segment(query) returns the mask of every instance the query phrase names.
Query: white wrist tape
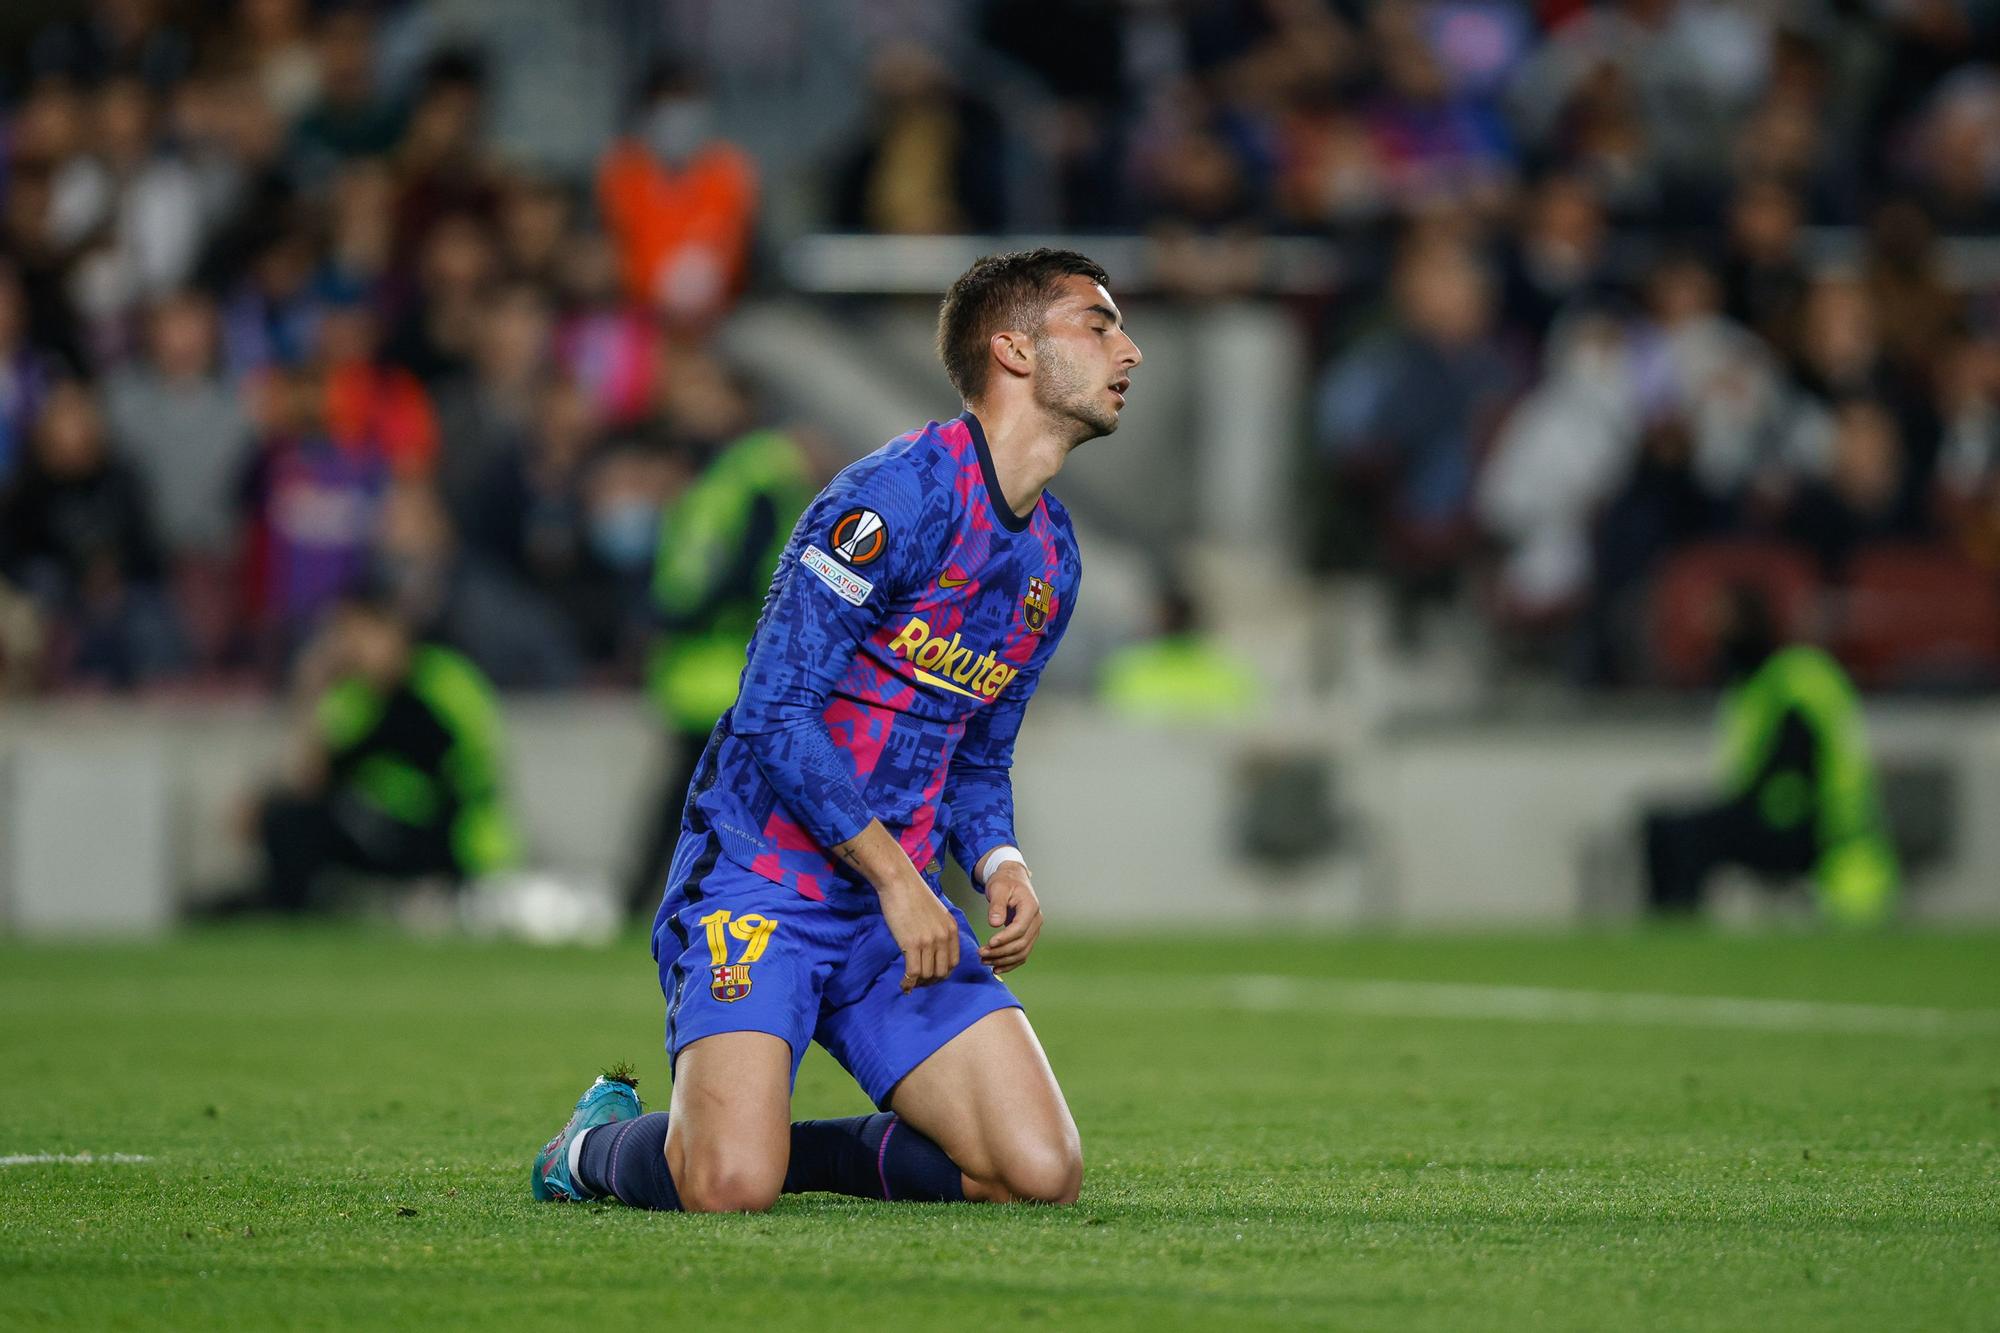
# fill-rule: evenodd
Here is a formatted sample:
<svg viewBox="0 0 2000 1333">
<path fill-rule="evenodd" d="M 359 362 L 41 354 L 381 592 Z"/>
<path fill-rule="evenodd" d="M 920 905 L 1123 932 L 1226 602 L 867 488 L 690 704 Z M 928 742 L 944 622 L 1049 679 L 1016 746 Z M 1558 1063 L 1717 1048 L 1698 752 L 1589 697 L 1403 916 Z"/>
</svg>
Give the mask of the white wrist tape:
<svg viewBox="0 0 2000 1333">
<path fill-rule="evenodd" d="M 976 878 L 981 885 L 985 884 L 999 867 L 1010 862 L 1022 864 L 1025 870 L 1026 865 L 1025 858 L 1018 848 L 1010 845 L 1004 845 L 988 853 L 979 863 Z"/>
</svg>

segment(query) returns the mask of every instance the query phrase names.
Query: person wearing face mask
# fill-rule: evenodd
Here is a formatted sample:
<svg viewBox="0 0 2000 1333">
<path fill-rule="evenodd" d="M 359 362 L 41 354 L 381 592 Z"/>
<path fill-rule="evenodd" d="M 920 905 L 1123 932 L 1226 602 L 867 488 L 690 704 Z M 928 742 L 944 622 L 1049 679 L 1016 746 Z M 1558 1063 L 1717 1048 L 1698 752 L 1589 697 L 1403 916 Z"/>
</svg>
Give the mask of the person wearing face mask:
<svg viewBox="0 0 2000 1333">
<path fill-rule="evenodd" d="M 654 908 L 680 826 L 682 809 L 697 759 L 719 718 L 735 702 L 749 640 L 786 540 L 815 490 L 812 464 L 798 444 L 782 430 L 751 428 L 755 413 L 748 388 L 731 368 L 708 353 L 688 352 L 675 361 L 665 405 L 669 428 L 704 466 L 698 478 L 674 501 L 661 521 L 652 566 L 651 598 L 659 635 L 648 657 L 648 690 L 669 732 L 672 756 L 646 840 L 628 886 L 628 902 L 635 916 Z"/>
<path fill-rule="evenodd" d="M 712 103 L 696 70 L 672 63 L 660 65 L 647 79 L 632 133 L 613 146 L 601 166 L 598 183 L 599 207 L 618 250 L 627 298 L 679 326 L 701 327 L 722 313 L 736 297 L 743 279 L 757 194 L 754 166 L 745 151 L 715 135 Z"/>
<path fill-rule="evenodd" d="M 1771 882 L 1810 875 L 1822 917 L 1842 926 L 1866 926 L 1883 922 L 1894 907 L 1900 877 L 1897 860 L 1877 797 L 1875 776 L 1855 689 L 1840 665 L 1818 647 L 1782 644 L 1766 595 L 1752 586 L 1730 588 L 1720 604 L 1719 664 L 1729 685 L 1722 704 L 1721 797 L 1692 807 L 1651 810 L 1643 823 L 1650 909 L 1659 914 L 1697 911 L 1712 872 L 1736 864 Z"/>
</svg>

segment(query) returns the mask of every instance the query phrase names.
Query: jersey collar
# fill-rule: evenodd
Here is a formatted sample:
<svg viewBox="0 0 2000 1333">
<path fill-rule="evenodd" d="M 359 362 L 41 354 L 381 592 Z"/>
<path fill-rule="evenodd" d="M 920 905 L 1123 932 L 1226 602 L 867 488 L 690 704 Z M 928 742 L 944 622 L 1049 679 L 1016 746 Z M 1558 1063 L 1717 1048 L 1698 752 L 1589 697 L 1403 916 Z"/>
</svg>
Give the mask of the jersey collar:
<svg viewBox="0 0 2000 1333">
<path fill-rule="evenodd" d="M 981 425 L 974 413 L 968 409 L 956 419 L 966 425 L 980 464 L 988 496 L 997 520 L 1006 530 L 1017 533 L 1026 530 L 1032 522 L 1034 511 L 1025 516 L 1017 515 L 1011 508 L 999 483 L 988 444 Z"/>
</svg>

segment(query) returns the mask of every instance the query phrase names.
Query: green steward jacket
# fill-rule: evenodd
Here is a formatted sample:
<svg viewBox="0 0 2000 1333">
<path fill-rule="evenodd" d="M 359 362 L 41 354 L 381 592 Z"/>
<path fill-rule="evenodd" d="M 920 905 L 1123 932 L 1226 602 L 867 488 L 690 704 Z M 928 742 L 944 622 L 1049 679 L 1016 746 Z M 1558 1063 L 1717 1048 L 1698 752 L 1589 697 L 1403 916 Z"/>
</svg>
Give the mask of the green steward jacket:
<svg viewBox="0 0 2000 1333">
<path fill-rule="evenodd" d="M 513 866 L 520 855 L 519 840 L 502 801 L 502 727 L 492 688 L 477 667 L 458 653 L 430 644 L 415 647 L 406 683 L 386 694 L 355 678 L 336 683 L 318 700 L 317 723 L 329 753 L 330 783 L 405 825 L 442 834 L 462 875 L 474 877 Z"/>
<path fill-rule="evenodd" d="M 1264 687 L 1252 668 L 1197 634 L 1156 638 L 1124 647 L 1108 657 L 1100 669 L 1100 699 L 1124 719 L 1149 723 L 1199 723 L 1238 720 L 1258 713 L 1264 705 Z"/>
<path fill-rule="evenodd" d="M 735 701 L 748 644 L 769 585 L 794 525 L 814 494 L 812 470 L 802 450 L 782 431 L 762 430 L 743 436 L 726 447 L 663 517 L 651 592 L 664 633 L 649 657 L 648 691 L 670 727 L 685 733 L 705 734 Z"/>
<path fill-rule="evenodd" d="M 1850 924 L 1867 924 L 1886 918 L 1898 893 L 1899 870 L 1880 805 L 1858 697 L 1846 673 L 1830 656 L 1816 648 L 1799 646 L 1780 651 L 1722 700 L 1722 776 L 1727 796 L 1749 799 L 1760 818 L 1774 829 L 1792 830 L 1810 822 L 1818 850 L 1815 881 L 1821 908 L 1830 918 Z"/>
</svg>

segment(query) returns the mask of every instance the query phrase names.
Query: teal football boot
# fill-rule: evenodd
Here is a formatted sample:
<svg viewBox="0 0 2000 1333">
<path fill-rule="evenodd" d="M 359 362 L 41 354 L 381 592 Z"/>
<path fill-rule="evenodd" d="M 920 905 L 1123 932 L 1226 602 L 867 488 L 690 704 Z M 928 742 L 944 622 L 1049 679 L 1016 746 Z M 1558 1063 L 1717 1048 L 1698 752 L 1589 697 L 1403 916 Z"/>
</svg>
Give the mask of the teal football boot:
<svg viewBox="0 0 2000 1333">
<path fill-rule="evenodd" d="M 635 1087 L 637 1081 L 629 1065 L 618 1065 L 596 1079 L 577 1101 L 573 1114 L 560 1132 L 537 1154 L 533 1164 L 530 1190 L 537 1201 L 576 1201 L 595 1197 L 571 1176 L 569 1146 L 577 1134 L 589 1129 L 630 1120 L 642 1114 L 643 1108 Z"/>
</svg>

